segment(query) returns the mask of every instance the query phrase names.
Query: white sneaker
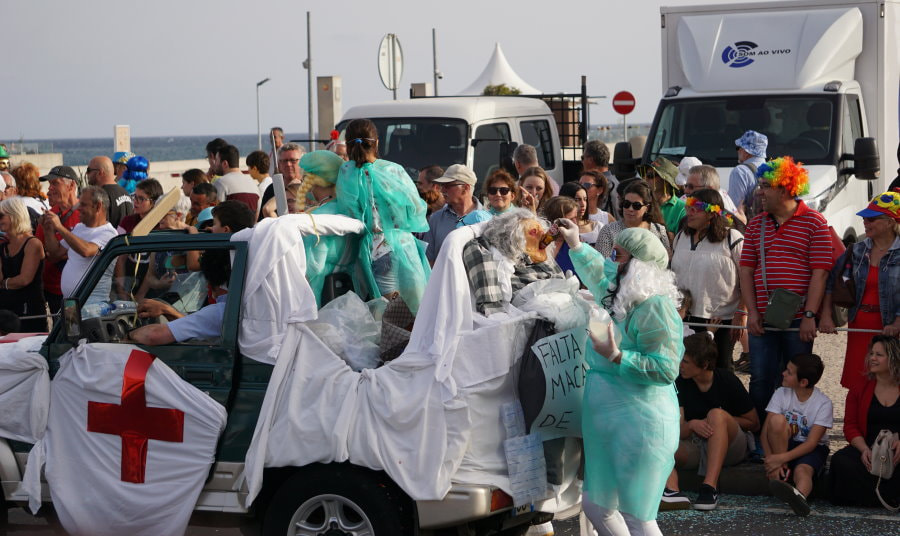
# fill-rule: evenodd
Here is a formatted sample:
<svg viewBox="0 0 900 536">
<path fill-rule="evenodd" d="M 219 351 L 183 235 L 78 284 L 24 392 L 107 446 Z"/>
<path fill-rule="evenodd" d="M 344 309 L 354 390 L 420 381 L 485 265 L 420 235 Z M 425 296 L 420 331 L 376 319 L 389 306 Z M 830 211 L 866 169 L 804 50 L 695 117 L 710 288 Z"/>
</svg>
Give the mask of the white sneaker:
<svg viewBox="0 0 900 536">
<path fill-rule="evenodd" d="M 527 533 L 526 531 L 526 536 L 554 536 L 554 529 L 551 521 L 537 525 L 533 525 L 529 527 Z"/>
</svg>

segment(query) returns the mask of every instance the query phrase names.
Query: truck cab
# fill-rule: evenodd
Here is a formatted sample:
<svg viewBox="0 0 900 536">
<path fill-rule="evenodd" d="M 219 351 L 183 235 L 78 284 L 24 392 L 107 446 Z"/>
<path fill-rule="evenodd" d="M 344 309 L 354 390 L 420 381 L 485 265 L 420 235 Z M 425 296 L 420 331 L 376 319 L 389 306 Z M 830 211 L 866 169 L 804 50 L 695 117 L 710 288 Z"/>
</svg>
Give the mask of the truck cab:
<svg viewBox="0 0 900 536">
<path fill-rule="evenodd" d="M 502 143 L 530 144 L 536 147 L 539 165 L 558 183 L 563 183 L 563 166 L 560 140 L 554 115 L 546 103 L 539 99 L 523 97 L 438 97 L 399 101 L 391 101 L 352 107 L 344 115 L 336 129 L 343 134 L 350 120 L 363 118 L 372 120 L 377 127 L 379 138 L 379 157 L 403 165 L 412 178 L 417 178 L 419 169 L 435 163 L 444 168 L 454 164 L 465 164 L 473 170 L 479 182 L 474 191 L 479 191 L 482 182 L 499 166 Z"/>
<path fill-rule="evenodd" d="M 662 155 L 676 162 L 689 155 L 718 168 L 722 188 L 728 190 L 728 176 L 737 163 L 734 140 L 750 129 L 768 136 L 767 158 L 789 155 L 808 169 L 810 193 L 802 198 L 812 208 L 822 213 L 847 243 L 862 235 L 862 222 L 854 213 L 888 185 L 885 175 L 898 167 L 896 158 L 900 52 L 889 43 L 900 22 L 897 2 L 823 0 L 816 2 L 800 1 L 668 7 L 661 8 L 662 76 L 663 92 L 642 157 L 646 163 Z"/>
<path fill-rule="evenodd" d="M 314 527 L 328 512 L 338 525 L 321 524 L 323 534 L 336 527 L 347 529 L 342 534 L 370 533 L 400 535 L 429 534 L 449 526 L 459 534 L 522 534 L 533 520 L 549 520 L 553 515 L 530 508 L 513 508 L 512 498 L 494 485 L 454 484 L 443 500 L 413 501 L 385 472 L 348 463 L 315 463 L 300 467 L 266 467 L 261 491 L 252 504 L 247 504 L 248 491 L 244 475 L 246 458 L 274 366 L 242 355 L 239 340 L 242 300 L 251 247 L 247 242 L 231 240 L 231 234 L 189 234 L 173 231 L 155 231 L 144 237 L 116 237 L 104 248 L 64 308 L 62 322 L 57 322 L 40 349 L 48 361 L 51 377 L 59 368 L 59 358 L 73 346 L 73 342 L 127 344 L 127 332 L 142 324 L 165 319 L 137 319 L 135 302 L 123 298 L 109 303 L 91 303 L 91 292 L 108 277 L 125 278 L 126 289 L 143 269 L 175 272 L 172 289 L 157 296 L 187 315 L 207 304 L 207 284 L 201 273 L 181 270 L 183 256 L 190 251 L 224 250 L 230 255 L 232 268 L 221 334 L 211 339 L 144 347 L 184 379 L 224 406 L 228 414 L 226 427 L 219 439 L 214 466 L 196 504 L 194 510 L 239 514 L 255 514 L 261 522 L 263 534 L 294 534 L 289 527 L 302 522 Z M 28 497 L 21 487 L 30 444 L 0 439 L 0 472 L 5 507 L 28 503 Z M 50 503 L 51 497 L 45 484 L 42 500 Z"/>
</svg>

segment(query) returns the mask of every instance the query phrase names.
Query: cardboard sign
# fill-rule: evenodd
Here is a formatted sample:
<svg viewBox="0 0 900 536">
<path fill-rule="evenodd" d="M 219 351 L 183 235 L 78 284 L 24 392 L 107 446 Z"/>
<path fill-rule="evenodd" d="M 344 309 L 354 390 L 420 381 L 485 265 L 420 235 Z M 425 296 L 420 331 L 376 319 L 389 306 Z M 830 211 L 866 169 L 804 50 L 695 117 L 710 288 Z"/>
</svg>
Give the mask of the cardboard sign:
<svg viewBox="0 0 900 536">
<path fill-rule="evenodd" d="M 532 433 L 538 433 L 545 440 L 568 436 L 582 437 L 581 410 L 588 367 L 584 357 L 588 347 L 586 327 L 579 327 L 538 340 L 531 348 L 543 368 L 545 380 L 545 394 L 543 407 L 534 421 L 531 428 Z"/>
</svg>

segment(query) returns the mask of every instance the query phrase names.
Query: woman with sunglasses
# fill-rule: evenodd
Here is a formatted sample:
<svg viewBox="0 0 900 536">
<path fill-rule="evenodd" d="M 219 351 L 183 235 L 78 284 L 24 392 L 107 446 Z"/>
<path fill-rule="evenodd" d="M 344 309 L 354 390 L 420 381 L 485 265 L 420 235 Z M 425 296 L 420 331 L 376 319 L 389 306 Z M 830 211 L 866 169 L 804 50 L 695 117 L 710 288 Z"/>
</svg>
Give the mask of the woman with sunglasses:
<svg viewBox="0 0 900 536">
<path fill-rule="evenodd" d="M 586 216 L 591 220 L 600 223 L 600 228 L 614 221 L 615 217 L 601 207 L 607 207 L 609 200 L 609 181 L 605 175 L 597 171 L 589 170 L 587 171 L 582 171 L 579 177 L 579 184 L 586 189 L 587 197 L 587 205 Z"/>
<path fill-rule="evenodd" d="M 660 210 L 656 205 L 652 191 L 649 185 L 644 180 L 635 180 L 625 188 L 620 206 L 623 213 L 623 218 L 603 227 L 599 233 L 595 247 L 604 257 L 608 257 L 612 252 L 617 234 L 628 228 L 642 228 L 648 230 L 659 239 L 666 251 L 670 251 L 672 236 L 666 229 Z"/>
<path fill-rule="evenodd" d="M 497 169 L 487 178 L 485 191 L 487 195 L 487 211 L 493 216 L 501 214 L 514 206 L 513 202 L 519 195 L 519 189 L 514 178 L 509 173 L 502 169 Z"/>
<path fill-rule="evenodd" d="M 836 277 L 842 277 L 845 281 L 852 280 L 855 284 L 855 305 L 850 308 L 848 327 L 881 330 L 884 335 L 896 337 L 900 334 L 900 192 L 890 191 L 875 196 L 864 210 L 856 213 L 864 219 L 865 239 L 848 248 L 835 264 L 826 286 L 826 294 L 821 313 L 819 331 L 826 333 L 835 333 L 835 327 L 832 315 L 832 294 Z M 848 389 L 859 388 L 866 380 L 865 354 L 872 337 L 871 333 L 849 332 L 841 385 Z"/>
<path fill-rule="evenodd" d="M 599 232 L 603 225 L 597 221 L 590 218 L 587 213 L 588 207 L 588 190 L 580 183 L 571 181 L 562 185 L 560 189 L 559 196 L 572 198 L 578 206 L 576 216 L 573 221 L 579 226 L 580 237 L 582 242 L 592 245 L 596 243 Z"/>
<path fill-rule="evenodd" d="M 694 301 L 685 320 L 698 323 L 719 323 L 730 326 L 734 320 L 742 326 L 746 321 L 746 313 L 740 310 L 739 268 L 743 244 L 743 235 L 731 227 L 732 221 L 723 207 L 723 200 L 718 191 L 711 189 L 699 189 L 686 199 L 687 206 L 684 229 L 675 236 L 671 266 L 680 288 L 689 289 Z M 717 348 L 717 359 L 713 368 L 733 369 L 732 356 L 735 343 L 739 337 L 740 329 L 717 329 L 713 337 Z M 708 331 L 702 327 L 696 327 L 696 331 Z"/>
</svg>

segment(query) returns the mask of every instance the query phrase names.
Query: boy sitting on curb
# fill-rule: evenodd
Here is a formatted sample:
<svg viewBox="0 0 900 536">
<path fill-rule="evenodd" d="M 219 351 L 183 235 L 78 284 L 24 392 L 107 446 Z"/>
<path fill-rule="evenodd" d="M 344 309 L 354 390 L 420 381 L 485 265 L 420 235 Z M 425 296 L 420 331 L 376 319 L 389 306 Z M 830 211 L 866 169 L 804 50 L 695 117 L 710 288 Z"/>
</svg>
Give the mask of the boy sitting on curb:
<svg viewBox="0 0 900 536">
<path fill-rule="evenodd" d="M 801 354 L 792 357 L 783 374 L 782 387 L 775 391 L 766 409 L 767 414 L 761 438 L 770 490 L 775 496 L 788 504 L 798 516 L 806 516 L 811 512 L 807 500 L 813 486 L 813 477 L 823 469 L 829 453 L 827 430 L 833 427 L 833 402 L 815 386 L 823 374 L 824 366 L 820 357 L 814 354 Z"/>
<path fill-rule="evenodd" d="M 684 338 L 685 351 L 676 385 L 681 415 L 681 440 L 675 455 L 676 468 L 696 469 L 704 478 L 697 501 L 693 505 L 696 510 L 714 510 L 718 502 L 718 480 L 723 466 L 735 465 L 745 460 L 749 451 L 747 433 L 759 431 L 759 420 L 748 392 L 738 378 L 727 369 L 714 369 L 717 359 L 717 347 L 708 333 L 697 333 Z M 679 490 L 677 470 L 672 470 L 666 485 L 659 510 L 688 509 L 692 503 Z"/>
</svg>

